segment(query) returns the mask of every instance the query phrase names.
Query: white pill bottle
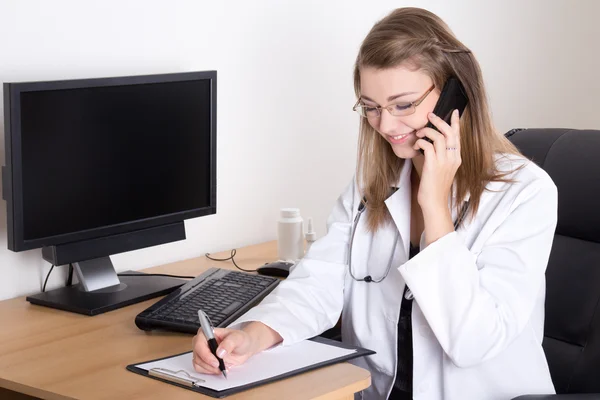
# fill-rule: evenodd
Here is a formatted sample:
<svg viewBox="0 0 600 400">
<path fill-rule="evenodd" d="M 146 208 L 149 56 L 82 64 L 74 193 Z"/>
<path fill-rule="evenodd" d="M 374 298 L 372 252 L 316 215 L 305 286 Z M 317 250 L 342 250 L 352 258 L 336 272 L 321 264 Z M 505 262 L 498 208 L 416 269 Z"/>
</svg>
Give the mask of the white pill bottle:
<svg viewBox="0 0 600 400">
<path fill-rule="evenodd" d="M 304 256 L 304 244 L 303 221 L 298 208 L 282 208 L 280 211 L 280 217 L 278 223 L 278 238 L 277 242 L 278 248 L 278 256 L 280 260 L 295 262 Z"/>
</svg>

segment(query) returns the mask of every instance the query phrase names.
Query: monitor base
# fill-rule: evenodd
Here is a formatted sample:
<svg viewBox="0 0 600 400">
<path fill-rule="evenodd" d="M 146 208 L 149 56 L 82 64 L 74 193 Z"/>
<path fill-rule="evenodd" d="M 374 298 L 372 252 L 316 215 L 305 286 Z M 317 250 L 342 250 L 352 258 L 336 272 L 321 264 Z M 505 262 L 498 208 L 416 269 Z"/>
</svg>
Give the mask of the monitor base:
<svg viewBox="0 0 600 400">
<path fill-rule="evenodd" d="M 168 294 L 187 282 L 186 280 L 168 277 L 150 276 L 126 276 L 127 273 L 141 273 L 136 271 L 126 271 L 119 276 L 120 286 L 116 291 L 103 289 L 87 292 L 78 284 L 49 291 L 30 296 L 25 299 L 32 304 L 39 305 L 90 316 L 93 316 L 150 299 Z"/>
</svg>

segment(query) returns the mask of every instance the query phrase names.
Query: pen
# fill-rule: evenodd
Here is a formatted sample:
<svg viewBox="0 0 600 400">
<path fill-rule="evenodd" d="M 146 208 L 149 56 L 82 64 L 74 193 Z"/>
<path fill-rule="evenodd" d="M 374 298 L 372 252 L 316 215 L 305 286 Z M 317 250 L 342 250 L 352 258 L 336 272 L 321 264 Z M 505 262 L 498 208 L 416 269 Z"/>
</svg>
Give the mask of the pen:
<svg viewBox="0 0 600 400">
<path fill-rule="evenodd" d="M 213 328 L 207 315 L 202 310 L 198 310 L 198 315 L 201 327 L 206 338 L 210 349 L 212 353 L 217 359 L 219 362 L 219 368 L 225 378 L 227 378 L 226 369 L 223 360 L 217 356 L 217 349 L 218 345 L 213 332 L 214 328 Z"/>
</svg>

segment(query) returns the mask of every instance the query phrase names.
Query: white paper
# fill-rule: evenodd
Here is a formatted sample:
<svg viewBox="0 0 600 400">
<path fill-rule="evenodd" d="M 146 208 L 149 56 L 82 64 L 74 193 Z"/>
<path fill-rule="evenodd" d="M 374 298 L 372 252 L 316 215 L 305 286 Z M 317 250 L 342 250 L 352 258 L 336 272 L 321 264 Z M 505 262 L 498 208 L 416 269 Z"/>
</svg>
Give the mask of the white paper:
<svg viewBox="0 0 600 400">
<path fill-rule="evenodd" d="M 197 373 L 192 364 L 192 352 L 159 361 L 141 364 L 136 366 L 147 371 L 154 368 L 160 368 L 175 371 L 184 370 L 195 379 L 201 379 L 206 382 L 197 385 L 219 391 L 240 386 L 267 379 L 292 371 L 300 369 L 329 360 L 355 353 L 357 349 L 345 349 L 308 340 L 289 346 L 278 346 L 255 355 L 239 366 L 232 367 L 228 373 L 227 379 L 221 375 L 210 375 Z M 188 378 L 183 373 L 178 376 Z"/>
</svg>

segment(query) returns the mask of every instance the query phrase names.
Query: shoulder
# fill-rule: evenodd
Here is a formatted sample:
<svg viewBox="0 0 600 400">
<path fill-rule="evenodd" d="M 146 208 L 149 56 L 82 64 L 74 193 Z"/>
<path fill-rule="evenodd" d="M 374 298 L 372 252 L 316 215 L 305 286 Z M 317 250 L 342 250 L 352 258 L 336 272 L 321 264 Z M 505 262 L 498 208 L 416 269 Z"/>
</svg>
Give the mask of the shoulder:
<svg viewBox="0 0 600 400">
<path fill-rule="evenodd" d="M 502 154 L 496 157 L 496 166 L 497 172 L 505 174 L 504 181 L 492 181 L 488 183 L 478 202 L 478 206 L 472 220 L 470 232 L 477 238 L 485 241 L 502 226 L 512 235 L 518 235 L 529 230 L 539 230 L 541 226 L 548 226 L 555 225 L 557 220 L 558 196 L 556 185 L 545 171 L 533 162 L 521 156 Z"/>
<path fill-rule="evenodd" d="M 333 214 L 335 214 L 337 218 L 348 219 L 352 218 L 353 210 L 357 208 L 361 198 L 360 193 L 359 187 L 357 179 L 355 175 L 353 175 L 351 180 L 347 182 L 342 191 L 339 195 L 336 202 L 334 206 Z"/>
<path fill-rule="evenodd" d="M 505 175 L 505 178 L 513 182 L 500 182 L 502 184 L 507 185 L 516 189 L 524 189 L 531 186 L 550 188 L 556 188 L 555 184 L 546 171 L 533 162 L 520 155 L 500 153 L 495 155 L 495 165 L 498 172 Z M 498 182 L 491 182 L 487 186 L 497 184 Z"/>
<path fill-rule="evenodd" d="M 491 202 L 493 204 L 504 203 L 510 210 L 522 203 L 532 201 L 535 203 L 546 202 L 552 204 L 556 204 L 558 195 L 556 186 L 551 178 L 546 171 L 533 162 L 522 156 L 511 154 L 497 154 L 495 157 L 495 164 L 497 173 L 504 174 L 503 181 L 492 181 L 487 184 L 483 196 L 497 199 Z"/>
</svg>

